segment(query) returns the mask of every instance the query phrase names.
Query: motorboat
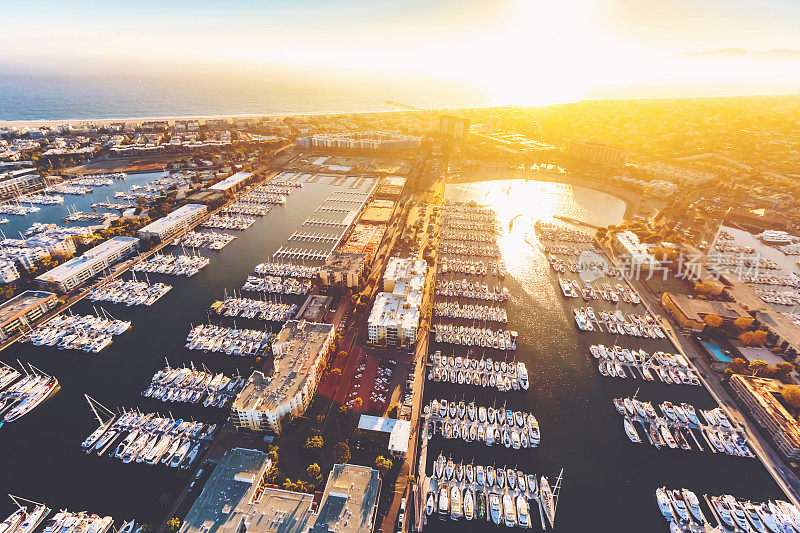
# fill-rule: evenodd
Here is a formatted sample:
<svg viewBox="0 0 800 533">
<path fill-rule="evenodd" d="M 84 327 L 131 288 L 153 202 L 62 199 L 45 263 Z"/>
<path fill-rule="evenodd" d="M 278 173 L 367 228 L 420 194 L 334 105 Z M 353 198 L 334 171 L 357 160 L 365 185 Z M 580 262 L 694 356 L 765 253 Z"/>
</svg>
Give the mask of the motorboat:
<svg viewBox="0 0 800 533">
<path fill-rule="evenodd" d="M 663 515 L 665 519 L 669 521 L 674 521 L 675 517 L 673 509 L 670 503 L 670 500 L 666 493 L 666 491 L 663 487 L 656 490 L 656 495 L 659 508 Z"/>
</svg>

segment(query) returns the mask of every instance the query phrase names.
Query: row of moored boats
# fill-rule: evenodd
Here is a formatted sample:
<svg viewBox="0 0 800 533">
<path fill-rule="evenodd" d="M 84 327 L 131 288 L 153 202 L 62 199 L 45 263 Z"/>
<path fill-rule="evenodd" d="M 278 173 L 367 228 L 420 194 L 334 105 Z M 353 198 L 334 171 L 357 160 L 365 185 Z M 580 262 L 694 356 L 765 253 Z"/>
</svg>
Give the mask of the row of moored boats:
<svg viewBox="0 0 800 533">
<path fill-rule="evenodd" d="M 448 439 L 461 439 L 467 442 L 483 442 L 487 445 L 502 444 L 508 448 L 518 449 L 538 446 L 541 438 L 538 421 L 532 413 L 481 406 L 476 406 L 474 402 L 468 403 L 434 399 L 431 403 L 425 406 L 423 410 L 427 418 L 427 436 L 440 435 Z"/>
<path fill-rule="evenodd" d="M 800 511 L 795 505 L 782 500 L 768 501 L 763 503 L 737 498 L 731 495 L 726 494 L 718 496 L 703 496 L 713 515 L 724 531 L 764 533 L 800 533 Z M 671 532 L 675 533 L 682 531 L 685 526 L 708 526 L 710 523 L 703 511 L 700 500 L 695 493 L 685 488 L 672 490 L 662 487 L 656 490 L 656 499 L 662 514 L 670 523 Z"/>
<path fill-rule="evenodd" d="M 55 377 L 44 374 L 33 367 L 25 371 L 24 378 L 22 373 L 10 366 L 0 363 L 0 426 L 6 423 L 12 422 L 31 412 L 59 390 L 60 386 L 58 381 Z"/>
<path fill-rule="evenodd" d="M 169 366 L 155 373 L 148 388 L 142 392 L 143 396 L 168 402 L 200 403 L 205 407 L 223 407 L 233 399 L 247 381 L 240 376 L 228 377 L 221 373 L 216 374 L 192 368 L 173 368 Z"/>
<path fill-rule="evenodd" d="M 527 390 L 529 386 L 527 366 L 522 362 L 509 362 L 484 358 L 479 359 L 459 356 L 445 356 L 438 350 L 433 353 L 430 361 L 431 365 L 428 376 L 429 381 L 446 382 L 496 388 L 502 392 L 513 390 Z"/>
<path fill-rule="evenodd" d="M 263 351 L 269 344 L 272 334 L 268 331 L 244 329 L 236 329 L 206 324 L 193 327 L 187 336 L 186 348 L 193 350 L 201 350 L 205 352 L 219 352 L 231 355 L 256 355 Z"/>
<path fill-rule="evenodd" d="M 139 262 L 131 269 L 135 272 L 139 271 L 144 272 L 171 275 L 185 276 L 189 277 L 194 275 L 210 263 L 209 259 L 200 255 L 185 255 L 157 254 L 145 260 Z"/>
<path fill-rule="evenodd" d="M 220 250 L 235 239 L 235 236 L 227 233 L 201 232 L 190 231 L 175 241 L 176 245 L 194 248 L 207 248 L 213 250 Z"/>
<path fill-rule="evenodd" d="M 216 309 L 217 314 L 231 317 L 256 318 L 269 321 L 279 321 L 283 322 L 290 319 L 294 316 L 298 309 L 297 305 L 275 301 L 259 300 L 232 296 L 224 299 Z"/>
<path fill-rule="evenodd" d="M 240 215 L 224 216 L 215 214 L 208 217 L 207 219 L 203 221 L 202 226 L 207 228 L 236 230 L 245 230 L 252 226 L 256 221 L 256 219 L 252 217 Z"/>
<path fill-rule="evenodd" d="M 87 299 L 93 301 L 104 301 L 113 303 L 124 304 L 127 306 L 136 306 L 141 305 L 150 306 L 170 291 L 173 286 L 162 283 L 149 283 L 145 281 L 114 279 L 92 290 Z"/>
<path fill-rule="evenodd" d="M 95 453 L 102 456 L 108 449 L 110 457 L 119 459 L 125 463 L 137 462 L 151 465 L 162 464 L 174 468 L 189 468 L 207 442 L 216 433 L 217 425 L 162 417 L 152 413 L 146 414 L 130 411 L 117 418 L 112 416 L 82 442 L 81 447 L 87 453 Z"/>
<path fill-rule="evenodd" d="M 118 320 L 108 316 L 104 311 L 103 316 L 93 315 L 59 314 L 30 332 L 23 338 L 35 345 L 50 346 L 55 346 L 59 349 L 80 350 L 87 352 L 97 353 L 113 342 L 113 336 L 119 335 L 131 328 L 131 321 Z"/>
</svg>

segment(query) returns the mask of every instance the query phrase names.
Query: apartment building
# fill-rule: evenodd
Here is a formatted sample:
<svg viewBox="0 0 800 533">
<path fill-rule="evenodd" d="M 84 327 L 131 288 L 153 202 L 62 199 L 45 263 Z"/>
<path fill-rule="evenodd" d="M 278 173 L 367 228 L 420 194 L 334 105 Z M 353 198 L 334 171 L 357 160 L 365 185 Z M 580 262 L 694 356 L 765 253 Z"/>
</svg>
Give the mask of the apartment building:
<svg viewBox="0 0 800 533">
<path fill-rule="evenodd" d="M 41 286 L 60 293 L 65 293 L 73 289 L 123 258 L 132 254 L 138 247 L 139 239 L 134 237 L 114 237 L 89 250 L 82 255 L 74 258 L 37 277 L 36 281 Z"/>
<path fill-rule="evenodd" d="M 335 328 L 330 324 L 308 322 L 304 320 L 291 320 L 286 322 L 271 345 L 274 359 L 272 374 L 267 374 L 261 370 L 254 371 L 243 390 L 239 393 L 232 406 L 232 419 L 239 428 L 280 434 L 282 427 L 282 418 L 289 414 L 297 416 L 305 412 L 313 398 L 332 349 Z"/>
<path fill-rule="evenodd" d="M 200 204 L 187 204 L 142 228 L 138 231 L 138 235 L 142 238 L 150 238 L 162 241 L 171 236 L 187 228 L 193 223 L 201 219 L 206 214 L 207 206 Z"/>
</svg>

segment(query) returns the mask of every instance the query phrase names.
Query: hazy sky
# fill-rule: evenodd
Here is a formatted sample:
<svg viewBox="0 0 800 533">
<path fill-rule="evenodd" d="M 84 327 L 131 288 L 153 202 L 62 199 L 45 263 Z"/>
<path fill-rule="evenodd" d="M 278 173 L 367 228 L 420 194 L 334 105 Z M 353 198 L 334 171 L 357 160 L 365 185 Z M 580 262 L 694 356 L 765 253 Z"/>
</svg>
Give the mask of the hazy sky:
<svg viewBox="0 0 800 533">
<path fill-rule="evenodd" d="M 138 64 L 156 69 L 176 65 L 292 65 L 464 80 L 486 89 L 496 102 L 544 102 L 638 90 L 656 94 L 661 89 L 686 84 L 728 94 L 766 89 L 788 90 L 800 87 L 800 69 L 786 68 L 786 58 L 686 58 L 681 52 L 733 48 L 760 50 L 800 48 L 800 0 L 271 0 L 41 0 L 34 2 L 10 2 L 3 6 L 3 31 L 0 35 L 0 63 L 24 65 L 81 65 Z"/>
</svg>

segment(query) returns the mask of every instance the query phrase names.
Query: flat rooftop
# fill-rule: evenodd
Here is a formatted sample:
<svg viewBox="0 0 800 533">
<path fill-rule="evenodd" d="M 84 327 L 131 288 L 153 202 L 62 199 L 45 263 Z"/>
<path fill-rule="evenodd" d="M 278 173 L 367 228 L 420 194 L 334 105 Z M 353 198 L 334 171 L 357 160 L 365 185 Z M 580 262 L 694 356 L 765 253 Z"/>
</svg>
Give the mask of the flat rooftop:
<svg viewBox="0 0 800 533">
<path fill-rule="evenodd" d="M 254 175 L 252 173 L 244 172 L 238 172 L 221 181 L 216 184 L 209 187 L 209 190 L 225 191 L 237 185 L 243 181 L 248 179 Z"/>
<path fill-rule="evenodd" d="M 312 507 L 313 495 L 292 492 L 266 487 L 261 484 L 262 478 L 271 465 L 266 453 L 256 450 L 236 448 L 226 453 L 214 469 L 201 494 L 192 506 L 181 526 L 180 533 L 238 533 L 243 525 L 255 531 L 297 533 L 306 531 L 313 516 L 310 512 Z"/>
<path fill-rule="evenodd" d="M 180 528 L 179 533 L 241 533 L 247 531 L 262 533 L 304 533 L 309 532 L 328 533 L 334 531 L 345 533 L 370 533 L 373 527 L 376 505 L 380 490 L 380 478 L 377 470 L 365 466 L 335 464 L 330 474 L 318 508 L 314 504 L 314 495 L 283 490 L 265 485 L 263 477 L 272 464 L 265 453 L 250 449 L 236 448 L 227 452 L 214 469 L 202 492 L 190 509 Z"/>
<path fill-rule="evenodd" d="M 350 272 L 357 272 L 366 260 L 366 254 L 362 253 L 333 252 L 325 264 L 322 268 L 329 271 Z"/>
<path fill-rule="evenodd" d="M 309 322 L 302 320 L 291 320 L 286 322 L 273 343 L 274 367 L 272 374 L 261 379 L 257 374 L 264 375 L 256 371 L 232 404 L 232 409 L 250 410 L 255 409 L 273 411 L 305 388 L 309 375 L 333 329 L 331 324 Z"/>
<path fill-rule="evenodd" d="M 361 217 L 361 221 L 381 224 L 389 222 L 394 209 L 394 202 L 390 200 L 374 200 L 368 204 Z"/>
<path fill-rule="evenodd" d="M 159 233 L 174 226 L 177 223 L 185 219 L 205 210 L 207 206 L 200 204 L 187 204 L 138 230 L 143 233 Z"/>
<path fill-rule="evenodd" d="M 734 374 L 731 379 L 742 385 L 747 392 L 766 412 L 777 424 L 785 439 L 795 447 L 800 449 L 800 423 L 791 415 L 778 398 L 784 386 L 779 380 Z"/>
<path fill-rule="evenodd" d="M 109 256 L 124 250 L 129 247 L 138 243 L 139 239 L 135 237 L 125 237 L 120 236 L 114 237 L 87 251 L 82 255 L 74 258 L 37 277 L 36 279 L 47 282 L 60 282 L 70 278 L 99 261 L 105 260 Z"/>
<path fill-rule="evenodd" d="M 346 464 L 335 464 L 328 478 L 315 522 L 309 532 L 316 533 L 328 533 L 334 531 L 338 533 L 371 533 L 374 526 L 375 512 L 381 485 L 378 471 L 369 467 Z"/>
<path fill-rule="evenodd" d="M 5 324 L 28 312 L 29 310 L 38 306 L 56 296 L 52 292 L 28 290 L 12 298 L 0 305 L 0 324 Z"/>
<path fill-rule="evenodd" d="M 347 253 L 361 253 L 371 255 L 376 252 L 382 240 L 386 230 L 386 225 L 356 224 L 348 239 L 341 248 L 341 251 Z"/>
<path fill-rule="evenodd" d="M 677 308 L 686 316 L 690 319 L 698 321 L 702 321 L 704 316 L 711 314 L 715 314 L 721 317 L 733 320 L 740 317 L 748 317 L 750 316 L 744 308 L 735 302 L 728 302 L 690 298 L 686 295 L 673 293 L 665 293 Z"/>
</svg>

